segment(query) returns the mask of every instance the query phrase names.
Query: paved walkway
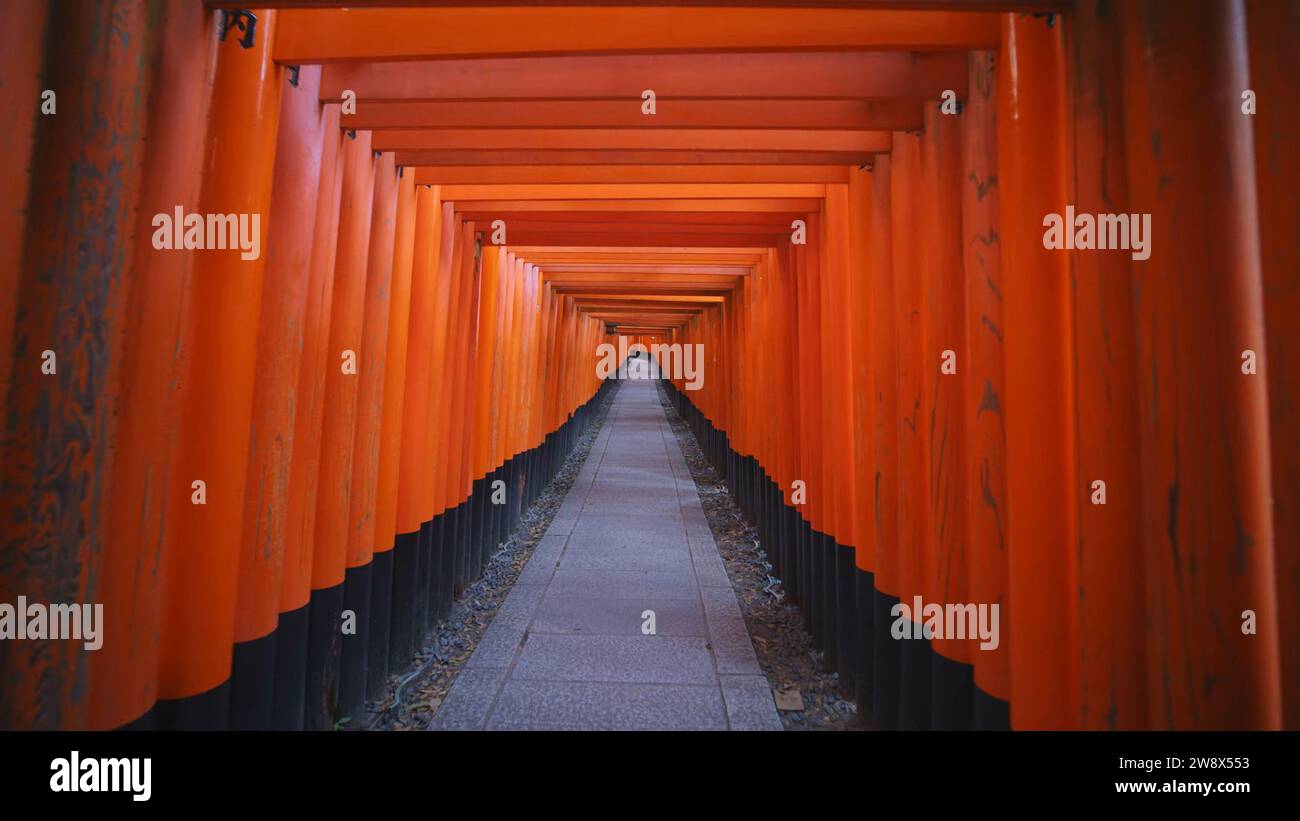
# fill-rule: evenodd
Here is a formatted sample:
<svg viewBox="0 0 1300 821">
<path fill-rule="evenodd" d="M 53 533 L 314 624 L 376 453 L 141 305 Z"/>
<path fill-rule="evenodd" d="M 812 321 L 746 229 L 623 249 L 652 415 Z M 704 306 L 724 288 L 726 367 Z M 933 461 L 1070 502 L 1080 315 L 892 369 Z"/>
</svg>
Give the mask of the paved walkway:
<svg viewBox="0 0 1300 821">
<path fill-rule="evenodd" d="M 430 729 L 575 730 L 735 730 L 782 729 L 768 683 L 759 666 L 731 584 L 702 510 L 697 491 L 651 381 L 623 381 L 615 395 L 612 408 L 572 489 L 436 715 Z M 653 613 L 653 635 L 646 627 Z"/>
</svg>

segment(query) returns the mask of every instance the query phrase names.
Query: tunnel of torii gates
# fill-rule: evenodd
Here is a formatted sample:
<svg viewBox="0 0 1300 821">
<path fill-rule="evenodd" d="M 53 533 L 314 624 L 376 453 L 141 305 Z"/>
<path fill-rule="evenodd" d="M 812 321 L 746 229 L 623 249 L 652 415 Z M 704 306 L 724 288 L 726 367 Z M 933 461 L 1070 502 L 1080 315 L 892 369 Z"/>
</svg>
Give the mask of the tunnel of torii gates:
<svg viewBox="0 0 1300 821">
<path fill-rule="evenodd" d="M 329 727 L 383 692 L 568 454 L 610 389 L 593 368 L 602 342 L 702 344 L 703 384 L 664 388 L 760 533 L 762 546 L 847 696 L 880 728 L 1300 728 L 1300 287 L 1297 149 L 1300 6 L 1295 0 L 725 2 L 649 7 L 602 1 L 465 7 L 449 3 L 282 0 L 250 12 L 226 2 L 18 0 L 1 26 L 0 408 L 3 412 L 0 603 L 34 602 L 103 604 L 101 647 L 37 638 L 0 641 L 0 727 Z M 895 641 L 890 608 L 915 602 L 999 604 L 1002 640 Z M 339 615 L 349 609 L 361 626 L 343 641 Z M 1053 242 L 1050 214 L 1071 220 Z"/>
</svg>

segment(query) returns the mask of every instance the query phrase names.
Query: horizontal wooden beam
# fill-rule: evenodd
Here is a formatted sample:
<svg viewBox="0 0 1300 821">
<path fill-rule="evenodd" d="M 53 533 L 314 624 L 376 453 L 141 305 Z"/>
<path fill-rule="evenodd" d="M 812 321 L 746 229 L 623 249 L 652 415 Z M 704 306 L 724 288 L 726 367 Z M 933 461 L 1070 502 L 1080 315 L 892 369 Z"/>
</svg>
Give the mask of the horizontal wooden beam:
<svg viewBox="0 0 1300 821">
<path fill-rule="evenodd" d="M 570 298 L 578 293 L 597 293 L 614 296 L 660 294 L 667 296 L 693 295 L 714 297 L 724 299 L 735 291 L 736 283 L 723 284 L 719 283 L 708 284 L 698 283 L 663 284 L 644 284 L 636 282 L 624 283 L 611 282 L 601 285 L 575 285 L 554 284 L 553 292 Z"/>
<path fill-rule="evenodd" d="M 674 151 L 693 150 L 876 153 L 890 150 L 892 138 L 888 131 L 761 129 L 419 129 L 374 131 L 371 146 L 378 151 L 508 150 L 537 150 Z"/>
<path fill-rule="evenodd" d="M 827 165 L 860 166 L 870 165 L 877 154 L 888 152 L 888 147 L 872 152 L 754 151 L 695 150 L 401 150 L 394 152 L 396 165 L 403 166 L 580 165 L 762 165 Z"/>
<path fill-rule="evenodd" d="M 468 7 L 409 9 L 285 10 L 278 19 L 274 54 L 276 61 L 295 64 L 353 60 L 404 60 L 462 56 L 491 56 L 628 52 L 673 52 L 779 50 L 905 49 L 910 50 L 997 48 L 1001 23 L 998 14 L 985 12 L 839 9 L 639 7 L 589 8 L 576 15 L 570 8 Z"/>
<path fill-rule="evenodd" d="M 757 7 L 910 10 L 1015 11 L 1026 12 L 1063 11 L 1069 7 L 1071 0 L 662 0 L 657 5 L 687 7 Z M 399 8 L 430 8 L 468 6 L 467 0 L 256 0 L 256 8 L 276 9 Z M 474 5 L 484 7 L 498 6 L 519 7 L 614 7 L 647 5 L 647 0 L 475 0 Z M 215 9 L 242 9 L 250 7 L 248 0 L 205 0 L 207 7 Z"/>
<path fill-rule="evenodd" d="M 821 198 L 707 199 L 674 198 L 670 199 L 534 200 L 472 200 L 456 206 L 456 211 L 463 213 L 538 212 L 702 212 L 809 213 L 819 209 Z"/>
<path fill-rule="evenodd" d="M 757 263 L 765 254 L 750 249 L 728 248 L 701 249 L 697 248 L 644 248 L 628 247 L 610 248 L 588 247 L 577 248 L 551 247 L 544 248 L 524 246 L 512 243 L 512 250 L 532 260 L 558 262 L 574 262 L 578 263 L 607 261 L 625 263 L 648 262 L 663 262 L 689 264 Z"/>
<path fill-rule="evenodd" d="M 422 166 L 415 169 L 415 184 L 496 184 L 517 183 L 540 184 L 615 183 L 772 183 L 780 182 L 803 183 L 847 183 L 849 170 L 846 166 L 823 165 L 741 165 L 627 166 L 613 165 L 609 166 Z"/>
<path fill-rule="evenodd" d="M 946 88 L 964 97 L 968 65 L 963 52 L 862 51 L 808 52 L 786 51 L 751 53 L 624 54 L 343 63 L 325 66 L 319 94 L 323 102 L 340 103 L 346 90 L 356 96 L 359 112 L 367 101 L 449 101 L 590 99 L 634 104 L 639 114 L 644 90 L 653 90 L 658 99 L 865 99 L 888 98 L 937 99 Z"/>
<path fill-rule="evenodd" d="M 612 281 L 625 281 L 640 287 L 648 287 L 652 285 L 688 285 L 695 284 L 710 288 L 718 288 L 740 280 L 741 275 L 736 273 L 721 275 L 696 273 L 656 272 L 620 272 L 616 270 L 580 273 L 559 273 L 548 270 L 546 265 L 542 263 L 541 268 L 545 279 L 560 285 L 590 285 L 595 286 Z"/>
<path fill-rule="evenodd" d="M 611 306 L 589 305 L 580 300 L 575 300 L 575 305 L 584 312 L 603 317 L 643 319 L 653 321 L 668 321 L 688 319 L 713 309 L 713 306 L 695 306 L 652 308 L 644 306 Z"/>
<path fill-rule="evenodd" d="M 600 263 L 544 263 L 545 273 L 552 276 L 563 274 L 582 274 L 582 279 L 594 282 L 613 274 L 675 274 L 693 277 L 712 276 L 734 276 L 744 274 L 750 266 L 741 263 L 730 265 L 679 265 L 668 263 L 657 263 L 651 264 L 599 262 Z M 573 281 L 579 277 L 569 277 L 567 281 Z"/>
<path fill-rule="evenodd" d="M 567 294 L 577 301 L 592 302 L 616 302 L 620 304 L 688 303 L 693 304 L 709 304 L 720 303 L 724 302 L 724 297 L 693 294 L 631 294 L 624 296 L 601 294 L 571 293 Z"/>
<path fill-rule="evenodd" d="M 720 245 L 758 248 L 773 247 L 774 243 L 765 238 L 733 233 L 725 234 L 699 234 L 677 233 L 650 234 L 634 230 L 628 230 L 622 233 L 610 232 L 516 232 L 510 239 L 533 245 L 645 246 L 650 245 L 712 247 Z"/>
<path fill-rule="evenodd" d="M 641 305 L 626 305 L 612 304 L 608 305 L 592 304 L 585 300 L 575 300 L 577 307 L 584 312 L 607 317 L 627 316 L 636 317 L 644 317 L 654 319 L 683 318 L 699 315 L 710 309 L 710 306 L 683 306 L 675 307 L 668 305 L 661 307 Z"/>
<path fill-rule="evenodd" d="M 592 233 L 597 232 L 607 232 L 624 233 L 630 230 L 641 231 L 647 235 L 666 234 L 702 234 L 707 235 L 730 234 L 767 238 L 775 242 L 775 238 L 790 235 L 789 225 L 762 225 L 695 223 L 662 223 L 647 219 L 634 222 L 577 222 L 534 220 L 522 220 L 506 223 L 507 238 L 517 235 L 530 235 L 534 232 L 545 232 L 558 235 L 568 232 Z"/>
<path fill-rule="evenodd" d="M 867 131 L 919 130 L 923 122 L 922 101 L 918 98 L 876 99 L 690 99 L 658 98 L 654 115 L 643 114 L 641 99 L 597 100 L 599 99 L 436 101 L 359 101 L 355 114 L 341 115 L 343 128 L 378 130 L 415 129 L 419 130 L 559 128 L 568 129 L 776 129 Z"/>
<path fill-rule="evenodd" d="M 521 185 L 446 185 L 441 188 L 442 200 L 460 203 L 475 200 L 620 200 L 771 198 L 822 198 L 825 194 L 825 185 L 806 183 L 732 184 L 704 184 L 676 183 L 664 184 L 632 183 L 628 184 Z"/>
<path fill-rule="evenodd" d="M 493 211 L 480 210 L 472 206 L 458 213 L 468 221 L 490 223 L 500 219 L 510 226 L 530 222 L 541 222 L 579 225 L 597 223 L 680 225 L 731 225 L 789 229 L 791 220 L 799 218 L 800 214 L 757 212 L 681 212 L 677 211 L 659 212 L 587 211 L 559 212 Z"/>
</svg>

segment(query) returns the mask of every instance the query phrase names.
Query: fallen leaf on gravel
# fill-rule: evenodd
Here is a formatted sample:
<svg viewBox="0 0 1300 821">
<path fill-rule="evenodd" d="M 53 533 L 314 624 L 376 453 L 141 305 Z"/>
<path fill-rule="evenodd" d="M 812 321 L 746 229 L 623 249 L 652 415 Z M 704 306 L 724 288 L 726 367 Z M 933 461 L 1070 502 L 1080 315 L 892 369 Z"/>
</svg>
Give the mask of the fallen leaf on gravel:
<svg viewBox="0 0 1300 821">
<path fill-rule="evenodd" d="M 802 712 L 804 708 L 802 696 L 801 692 L 796 689 L 777 689 L 774 694 L 777 709 L 782 711 L 793 712 Z"/>
</svg>

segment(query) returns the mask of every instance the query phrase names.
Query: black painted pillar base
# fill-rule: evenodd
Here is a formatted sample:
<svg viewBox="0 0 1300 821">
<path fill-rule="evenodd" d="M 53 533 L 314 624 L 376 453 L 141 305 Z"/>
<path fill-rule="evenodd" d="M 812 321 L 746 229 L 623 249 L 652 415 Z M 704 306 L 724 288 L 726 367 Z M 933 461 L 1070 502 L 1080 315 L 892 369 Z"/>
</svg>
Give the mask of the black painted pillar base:
<svg viewBox="0 0 1300 821">
<path fill-rule="evenodd" d="M 894 639 L 892 635 L 892 626 L 895 619 L 891 609 L 900 602 L 897 598 L 877 590 L 874 595 L 873 620 L 873 634 L 875 638 L 873 650 L 873 712 L 878 728 L 884 730 L 900 729 L 902 666 L 902 645 L 907 642 Z"/>
<path fill-rule="evenodd" d="M 839 623 L 837 591 L 838 553 L 840 547 L 830 535 L 823 533 L 818 533 L 822 560 L 822 569 L 821 584 L 816 594 L 820 601 L 823 657 L 823 669 L 828 672 L 835 672 L 839 666 L 839 646 L 838 627 Z"/>
<path fill-rule="evenodd" d="M 438 599 L 439 603 L 438 620 L 443 623 L 450 618 L 455 597 L 454 576 L 456 557 L 462 545 L 468 545 L 470 539 L 469 530 L 469 503 L 468 499 L 457 506 L 452 514 L 452 520 L 444 524 L 444 535 L 448 537 L 444 542 L 440 555 L 440 570 L 438 577 L 440 590 Z"/>
<path fill-rule="evenodd" d="M 343 607 L 338 626 L 341 638 L 339 693 L 335 714 L 337 720 L 348 719 L 351 724 L 359 723 L 364 717 L 371 595 L 373 564 L 368 564 L 347 568 L 345 573 Z M 351 632 L 342 632 L 346 626 Z"/>
<path fill-rule="evenodd" d="M 431 595 L 428 584 L 429 566 L 429 521 L 423 521 L 416 532 L 413 544 L 414 558 L 412 565 L 414 591 L 415 595 L 412 616 L 413 643 L 416 648 L 421 644 L 424 633 L 424 627 L 427 622 Z"/>
<path fill-rule="evenodd" d="M 193 696 L 171 700 L 159 700 L 151 711 L 151 718 L 141 720 L 133 724 L 151 723 L 157 730 L 223 730 L 228 728 L 230 700 L 230 685 L 228 680 L 204 692 Z"/>
<path fill-rule="evenodd" d="M 395 671 L 403 669 L 409 665 L 414 655 L 418 560 L 418 544 L 419 532 L 397 534 L 392 555 L 392 597 L 389 642 L 389 668 Z"/>
<path fill-rule="evenodd" d="M 366 700 L 373 701 L 383 697 L 387 687 L 394 559 L 393 553 L 390 549 L 373 555 L 371 566 L 371 587 L 370 610 L 365 696 Z"/>
<path fill-rule="evenodd" d="M 1010 717 L 1010 707 L 1009 702 L 990 695 L 976 687 L 974 693 L 974 727 L 981 730 L 1011 730 Z"/>
<path fill-rule="evenodd" d="M 340 619 L 344 601 L 344 583 L 313 591 L 310 604 L 308 646 L 304 704 L 304 730 L 332 730 L 335 709 L 338 702 L 341 646 Z"/>
<path fill-rule="evenodd" d="M 310 608 L 308 604 L 280 614 L 277 627 L 277 638 L 273 694 L 273 712 L 272 727 L 276 730 L 303 730 Z"/>
<path fill-rule="evenodd" d="M 267 730 L 272 728 L 273 700 L 266 697 L 268 692 L 273 692 L 276 650 L 276 630 L 254 640 L 234 643 L 230 684 L 229 728 L 241 730 Z"/>
<path fill-rule="evenodd" d="M 932 695 L 931 728 L 938 730 L 971 730 L 974 721 L 973 666 L 952 660 L 934 651 L 932 655 L 931 679 Z"/>
<path fill-rule="evenodd" d="M 875 726 L 874 703 L 874 646 L 876 637 L 875 620 L 875 600 L 874 573 L 858 569 L 855 575 L 856 589 L 855 617 L 857 622 L 854 687 L 854 699 L 857 705 L 859 721 L 868 726 Z"/>
<path fill-rule="evenodd" d="M 836 658 L 839 683 L 839 693 L 846 698 L 853 698 L 856 690 L 856 678 L 857 672 L 856 657 L 861 640 L 858 634 L 856 608 L 858 576 L 860 572 L 856 566 L 856 551 L 852 548 L 835 544 L 837 561 L 836 572 L 836 623 L 837 653 Z"/>
</svg>

